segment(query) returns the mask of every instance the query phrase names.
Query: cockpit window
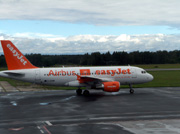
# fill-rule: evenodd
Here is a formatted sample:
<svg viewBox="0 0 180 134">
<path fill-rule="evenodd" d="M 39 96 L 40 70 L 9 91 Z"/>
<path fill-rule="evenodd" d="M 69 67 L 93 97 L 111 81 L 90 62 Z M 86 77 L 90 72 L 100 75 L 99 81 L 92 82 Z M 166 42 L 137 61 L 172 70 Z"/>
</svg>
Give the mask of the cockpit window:
<svg viewBox="0 0 180 134">
<path fill-rule="evenodd" d="M 142 74 L 145 74 L 147 72 L 145 71 L 141 71 Z"/>
</svg>

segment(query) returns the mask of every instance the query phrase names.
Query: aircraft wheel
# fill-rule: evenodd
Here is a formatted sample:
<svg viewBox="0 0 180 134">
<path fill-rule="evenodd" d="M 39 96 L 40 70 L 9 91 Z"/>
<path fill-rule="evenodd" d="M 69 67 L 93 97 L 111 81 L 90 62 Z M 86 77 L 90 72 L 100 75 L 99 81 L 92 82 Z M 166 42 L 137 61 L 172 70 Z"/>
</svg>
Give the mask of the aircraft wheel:
<svg viewBox="0 0 180 134">
<path fill-rule="evenodd" d="M 132 89 L 130 89 L 130 94 L 133 94 L 134 92 L 134 90 Z"/>
<path fill-rule="evenodd" d="M 83 95 L 85 96 L 89 96 L 89 94 L 90 94 L 88 90 L 84 90 Z"/>
<path fill-rule="evenodd" d="M 77 89 L 76 92 L 77 95 L 81 95 L 82 93 L 82 89 Z"/>
</svg>

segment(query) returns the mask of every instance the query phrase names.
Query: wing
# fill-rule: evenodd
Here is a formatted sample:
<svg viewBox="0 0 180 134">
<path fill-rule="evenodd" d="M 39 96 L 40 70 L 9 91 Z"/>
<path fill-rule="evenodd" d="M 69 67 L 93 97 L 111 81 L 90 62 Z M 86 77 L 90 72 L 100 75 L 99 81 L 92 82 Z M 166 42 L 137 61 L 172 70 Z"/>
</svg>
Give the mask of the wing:
<svg viewBox="0 0 180 134">
<path fill-rule="evenodd" d="M 101 82 L 99 83 L 106 82 L 110 82 L 115 80 L 111 78 L 102 78 L 94 76 L 81 76 L 77 75 L 77 79 L 79 82 L 80 83 L 84 83 L 89 84 L 93 82 Z"/>
<path fill-rule="evenodd" d="M 112 82 L 115 80 L 110 78 L 105 78 L 93 76 L 88 75 L 84 76 L 77 75 L 76 74 L 77 78 L 76 80 L 65 83 L 65 86 L 80 87 L 84 87 L 88 86 L 98 88 L 98 87 L 102 88 L 102 83 L 105 82 Z"/>
</svg>

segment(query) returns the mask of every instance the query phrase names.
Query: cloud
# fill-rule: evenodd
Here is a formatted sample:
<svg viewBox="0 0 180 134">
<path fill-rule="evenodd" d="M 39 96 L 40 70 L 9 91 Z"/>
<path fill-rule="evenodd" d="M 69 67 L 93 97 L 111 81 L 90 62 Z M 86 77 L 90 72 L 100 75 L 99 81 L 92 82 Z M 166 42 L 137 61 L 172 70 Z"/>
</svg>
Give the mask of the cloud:
<svg viewBox="0 0 180 134">
<path fill-rule="evenodd" d="M 180 21 L 180 16 L 179 18 L 180 10 L 179 6 L 180 4 L 180 0 L 163 0 L 165 1 L 159 0 L 160 1 L 154 0 L 128 0 L 124 1 L 112 0 L 105 0 L 101 1 L 93 0 L 65 0 L 67 1 L 61 0 L 52 0 L 54 1 L 46 0 L 30 0 L 32 1 L 24 0 L 0 0 L 0 19 L 4 19 L 27 20 L 50 20 L 63 21 L 71 23 L 87 23 L 95 25 L 154 25 L 166 25 L 170 26 L 179 27 Z"/>
<path fill-rule="evenodd" d="M 110 35 L 80 35 L 65 37 L 41 34 L 35 33 L 35 35 L 41 35 L 41 38 L 33 37 L 35 36 L 30 37 L 30 35 L 34 35 L 33 33 L 25 34 L 21 33 L 20 35 L 29 35 L 25 37 L 19 36 L 13 36 L 4 34 L 0 34 L 0 40 L 10 40 L 24 53 L 31 53 L 52 54 L 80 54 L 96 52 L 98 51 L 102 53 L 109 51 L 111 52 L 116 51 L 125 51 L 129 52 L 136 51 L 152 51 L 165 50 L 169 51 L 176 50 L 180 50 L 180 35 L 167 35 L 161 34 L 147 35 L 149 34 L 141 35 L 129 35 L 123 34 L 118 36 Z M 2 54 L 2 49 L 0 46 L 0 51 Z M 19 34 L 14 34 L 17 35 Z"/>
</svg>

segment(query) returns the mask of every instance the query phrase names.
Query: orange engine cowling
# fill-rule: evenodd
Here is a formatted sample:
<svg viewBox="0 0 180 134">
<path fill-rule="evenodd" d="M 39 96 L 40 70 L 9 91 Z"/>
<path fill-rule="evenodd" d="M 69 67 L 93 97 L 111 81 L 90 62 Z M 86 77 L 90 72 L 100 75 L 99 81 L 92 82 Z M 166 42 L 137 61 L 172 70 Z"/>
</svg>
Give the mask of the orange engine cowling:
<svg viewBox="0 0 180 134">
<path fill-rule="evenodd" d="M 116 81 L 112 81 L 114 82 L 103 82 L 104 87 L 104 91 L 109 92 L 118 92 L 120 88 L 120 83 Z"/>
</svg>

